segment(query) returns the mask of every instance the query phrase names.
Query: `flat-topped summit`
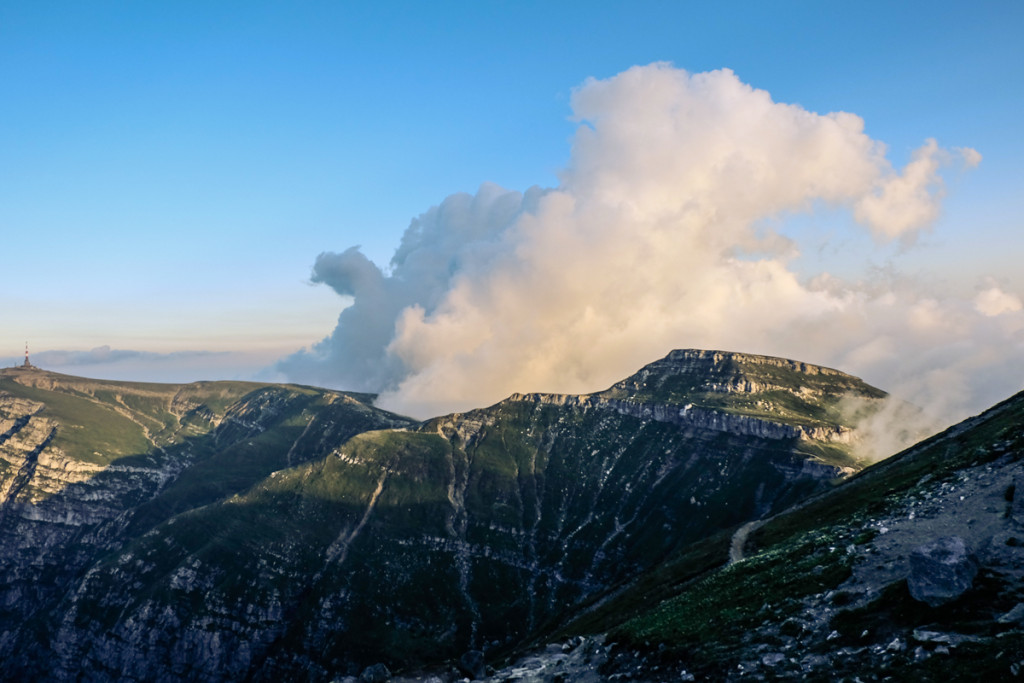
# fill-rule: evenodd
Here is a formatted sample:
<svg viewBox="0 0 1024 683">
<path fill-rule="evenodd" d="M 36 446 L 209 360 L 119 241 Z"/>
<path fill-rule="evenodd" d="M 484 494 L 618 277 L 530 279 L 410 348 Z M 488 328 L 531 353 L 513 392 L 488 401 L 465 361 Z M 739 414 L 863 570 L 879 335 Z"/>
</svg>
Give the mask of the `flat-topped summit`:
<svg viewBox="0 0 1024 683">
<path fill-rule="evenodd" d="M 777 357 L 712 350 L 682 349 L 675 350 L 597 395 L 604 398 L 653 403 L 686 405 L 760 418 L 788 424 L 813 424 L 830 427 L 852 427 L 865 413 L 873 412 L 888 395 L 858 378 L 834 369 Z"/>
<path fill-rule="evenodd" d="M 720 393 L 754 393 L 773 390 L 781 390 L 799 393 L 824 390 L 834 393 L 838 390 L 849 390 L 873 398 L 883 398 L 888 394 L 867 384 L 858 378 L 835 369 L 778 357 L 714 350 L 678 349 L 671 352 L 663 358 L 646 365 L 633 375 L 615 384 L 601 394 L 628 394 L 636 398 L 647 396 L 661 400 L 687 397 L 693 390 Z"/>
</svg>

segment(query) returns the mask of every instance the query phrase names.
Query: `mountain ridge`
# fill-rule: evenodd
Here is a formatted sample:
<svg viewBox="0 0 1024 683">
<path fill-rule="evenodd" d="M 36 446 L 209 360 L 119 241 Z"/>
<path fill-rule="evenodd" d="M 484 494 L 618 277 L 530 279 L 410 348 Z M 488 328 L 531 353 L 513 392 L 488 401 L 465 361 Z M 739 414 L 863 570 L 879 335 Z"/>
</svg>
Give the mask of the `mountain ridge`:
<svg viewBox="0 0 1024 683">
<path fill-rule="evenodd" d="M 775 680 L 783 677 L 816 680 L 949 680 L 1006 679 L 1024 668 L 1024 601 L 1024 551 L 1019 538 L 1024 522 L 1020 482 L 1024 480 L 1024 391 L 845 480 L 840 486 L 811 497 L 758 524 L 750 533 L 744 560 L 725 564 L 731 536 L 709 538 L 677 556 L 567 627 L 561 635 L 606 632 L 615 645 L 596 649 L 588 671 L 639 679 Z M 912 558 L 936 542 L 956 537 L 981 567 L 977 577 L 935 607 L 913 597 L 908 583 L 919 579 Z M 719 616 L 710 622 L 703 617 L 710 608 Z"/>
<path fill-rule="evenodd" d="M 862 465 L 850 452 L 854 425 L 842 402 L 857 402 L 862 413 L 878 406 L 886 394 L 840 371 L 760 356 L 681 350 L 603 391 L 579 397 L 520 393 L 486 408 L 414 422 L 372 408 L 369 397 L 288 385 L 199 384 L 176 389 L 195 399 L 169 414 L 168 389 L 44 377 L 32 389 L 46 408 L 26 421 L 100 413 L 125 433 L 118 446 L 144 437 L 153 448 L 112 460 L 84 486 L 109 498 L 110 515 L 64 531 L 54 524 L 68 495 L 50 501 L 15 495 L 0 536 L 48 539 L 42 564 L 61 588 L 49 594 L 34 582 L 21 551 L 0 557 L 7 576 L 0 586 L 0 650 L 15 669 L 31 676 L 56 652 L 47 674 L 60 680 L 84 671 L 121 671 L 136 678 L 181 677 L 208 680 L 287 677 L 298 671 L 322 679 L 382 660 L 397 668 L 437 663 L 472 648 L 511 651 L 557 620 L 564 610 L 581 606 L 699 540 L 783 509 Z M 114 464 L 164 468 L 154 487 Z M 19 614 L 18 603 L 31 592 L 38 610 Z M 0 373 L 0 392 L 26 393 Z M 0 446 L 0 457 L 15 461 L 10 440 Z M 49 508 L 49 522 L 30 520 Z M 31 644 L 35 632 L 52 645 Z"/>
</svg>

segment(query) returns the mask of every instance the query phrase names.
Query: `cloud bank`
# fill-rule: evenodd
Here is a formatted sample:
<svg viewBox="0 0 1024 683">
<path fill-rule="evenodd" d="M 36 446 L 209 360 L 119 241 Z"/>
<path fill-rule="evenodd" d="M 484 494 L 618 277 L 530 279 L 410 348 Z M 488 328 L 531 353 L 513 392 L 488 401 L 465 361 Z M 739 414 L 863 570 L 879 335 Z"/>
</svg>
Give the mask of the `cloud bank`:
<svg viewBox="0 0 1024 683">
<path fill-rule="evenodd" d="M 85 350 L 50 350 L 37 353 L 33 357 L 37 363 L 60 367 L 75 366 L 105 365 L 140 360 L 176 362 L 193 357 L 216 355 L 212 352 L 196 351 L 187 351 L 168 353 L 161 353 L 124 349 L 114 349 L 107 345 Z"/>
<path fill-rule="evenodd" d="M 347 303 L 331 336 L 277 364 L 278 369 L 294 381 L 379 392 L 382 407 L 421 417 L 490 404 L 516 391 L 587 392 L 602 389 L 674 348 L 699 347 L 781 355 L 838 367 L 924 404 L 947 418 L 980 408 L 1021 388 L 1024 332 L 1020 298 L 989 281 L 973 300 L 943 299 L 891 273 L 852 283 L 825 273 L 798 273 L 793 265 L 801 245 L 772 228 L 792 215 L 824 208 L 848 215 L 879 242 L 911 245 L 939 214 L 945 167 L 977 165 L 981 156 L 972 149 L 945 149 L 927 139 L 902 169 L 891 166 L 884 144 L 865 135 L 863 119 L 849 113 L 816 114 L 795 105 L 774 102 L 768 93 L 744 84 L 729 70 L 692 74 L 663 63 L 632 68 L 607 80 L 588 79 L 571 96 L 576 129 L 570 160 L 555 188 L 514 192 L 486 183 L 474 194 L 454 194 L 412 221 L 386 270 L 371 262 L 356 248 L 317 257 L 312 280 L 332 287 Z"/>
<path fill-rule="evenodd" d="M 222 379 L 258 379 L 271 359 L 258 352 L 232 352 L 199 350 L 162 353 L 129 349 L 116 349 L 106 345 L 86 350 L 57 350 L 35 351 L 30 355 L 32 364 L 43 369 L 70 375 L 110 380 L 180 383 L 207 380 L 212 376 Z M 20 366 L 24 360 L 23 356 L 0 359 L 0 365 L 5 367 Z M 268 381 L 278 377 L 266 377 Z"/>
</svg>

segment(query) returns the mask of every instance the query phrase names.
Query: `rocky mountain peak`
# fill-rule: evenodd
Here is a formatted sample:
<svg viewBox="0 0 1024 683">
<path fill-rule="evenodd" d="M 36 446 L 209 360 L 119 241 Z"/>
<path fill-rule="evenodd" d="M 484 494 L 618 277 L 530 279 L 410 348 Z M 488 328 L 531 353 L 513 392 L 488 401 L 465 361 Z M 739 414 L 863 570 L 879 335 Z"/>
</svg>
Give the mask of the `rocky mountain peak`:
<svg viewBox="0 0 1024 683">
<path fill-rule="evenodd" d="M 761 393 L 773 391 L 782 391 L 804 396 L 823 392 L 834 393 L 846 391 L 869 398 L 884 398 L 886 393 L 865 383 L 859 379 L 835 369 L 777 357 L 713 350 L 677 349 L 661 359 L 648 364 L 633 375 L 617 383 L 602 393 L 606 395 L 629 395 L 635 398 L 649 397 L 664 400 L 686 400 L 694 393 Z"/>
<path fill-rule="evenodd" d="M 681 349 L 675 350 L 597 395 L 609 399 L 625 399 L 635 402 L 681 405 L 767 420 L 781 424 L 847 430 L 854 428 L 859 421 L 879 409 L 887 394 L 855 377 L 834 369 L 782 358 L 714 350 Z"/>
</svg>

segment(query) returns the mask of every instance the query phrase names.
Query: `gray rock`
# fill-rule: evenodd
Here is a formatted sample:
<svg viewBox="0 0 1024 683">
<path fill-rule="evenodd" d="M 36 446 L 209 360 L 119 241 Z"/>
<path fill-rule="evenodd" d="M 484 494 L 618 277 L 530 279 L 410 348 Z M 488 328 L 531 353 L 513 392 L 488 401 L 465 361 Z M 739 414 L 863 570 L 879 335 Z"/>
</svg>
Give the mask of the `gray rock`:
<svg viewBox="0 0 1024 683">
<path fill-rule="evenodd" d="M 915 641 L 925 643 L 937 643 L 948 644 L 951 640 L 949 634 L 933 631 L 920 629 L 916 629 L 912 632 L 912 636 Z"/>
<path fill-rule="evenodd" d="M 384 664 L 380 663 L 367 667 L 360 675 L 359 680 L 363 683 L 387 683 L 391 678 L 391 673 Z"/>
<path fill-rule="evenodd" d="M 1010 501 L 1010 517 L 1018 526 L 1024 526 L 1024 478 L 1019 477 L 1014 480 L 1012 497 Z"/>
<path fill-rule="evenodd" d="M 483 652 L 478 650 L 470 650 L 463 654 L 458 661 L 458 669 L 463 673 L 473 679 L 482 679 L 486 674 L 486 667 Z"/>
<path fill-rule="evenodd" d="M 897 636 L 886 646 L 885 650 L 892 652 L 902 652 L 906 650 L 906 643 Z"/>
<path fill-rule="evenodd" d="M 1005 614 L 999 617 L 997 621 L 1001 624 L 1024 623 L 1024 603 L 1018 603 L 1015 607 Z"/>
<path fill-rule="evenodd" d="M 908 587 L 913 598 L 934 607 L 945 604 L 959 597 L 971 587 L 979 568 L 978 560 L 960 536 L 947 536 L 915 548 L 910 555 L 910 570 L 907 579 Z"/>
<path fill-rule="evenodd" d="M 803 672 L 806 673 L 816 670 L 828 665 L 829 661 L 825 656 L 814 654 L 807 654 L 800 661 L 800 665 Z"/>
</svg>

